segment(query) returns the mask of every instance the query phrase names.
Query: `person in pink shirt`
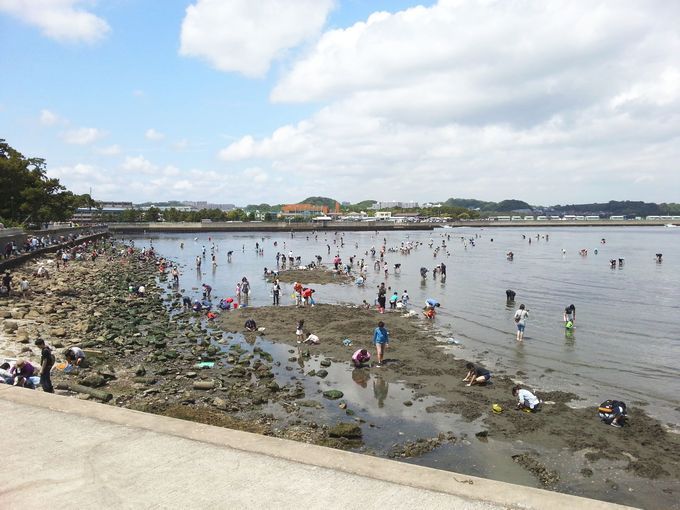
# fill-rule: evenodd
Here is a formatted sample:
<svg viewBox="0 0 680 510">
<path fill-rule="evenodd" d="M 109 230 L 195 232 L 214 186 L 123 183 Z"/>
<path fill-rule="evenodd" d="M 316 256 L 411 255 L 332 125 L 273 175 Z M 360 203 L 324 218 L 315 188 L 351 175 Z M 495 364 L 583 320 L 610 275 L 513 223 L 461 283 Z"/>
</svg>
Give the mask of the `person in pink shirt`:
<svg viewBox="0 0 680 510">
<path fill-rule="evenodd" d="M 355 367 L 359 368 L 360 367 L 371 359 L 370 353 L 365 349 L 358 349 L 352 356 L 352 360 L 354 363 Z"/>
</svg>

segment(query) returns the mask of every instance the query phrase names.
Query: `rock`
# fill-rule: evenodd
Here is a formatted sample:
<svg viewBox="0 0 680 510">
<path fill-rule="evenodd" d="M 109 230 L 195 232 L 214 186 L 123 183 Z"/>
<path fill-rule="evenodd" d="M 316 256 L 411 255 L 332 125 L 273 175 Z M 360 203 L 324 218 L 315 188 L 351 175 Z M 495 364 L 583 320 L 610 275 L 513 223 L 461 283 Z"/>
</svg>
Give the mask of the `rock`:
<svg viewBox="0 0 680 510">
<path fill-rule="evenodd" d="M 197 373 L 195 372 L 188 372 L 184 375 L 188 378 L 193 378 L 197 377 Z"/>
<path fill-rule="evenodd" d="M 338 390 L 328 390 L 323 392 L 323 396 L 329 399 L 333 400 L 341 398 L 344 396 L 343 392 L 342 392 Z"/>
<path fill-rule="evenodd" d="M 297 361 L 297 357 L 293 356 L 291 357 L 289 357 L 288 360 L 290 362 L 295 362 Z"/>
<path fill-rule="evenodd" d="M 215 388 L 215 382 L 213 381 L 194 381 L 193 385 L 193 389 L 200 390 L 210 390 Z"/>
<path fill-rule="evenodd" d="M 24 330 L 17 330 L 16 333 L 16 341 L 19 343 L 25 344 L 29 343 L 29 337 L 28 333 Z"/>
<path fill-rule="evenodd" d="M 325 378 L 328 374 L 328 373 L 326 370 L 322 369 L 317 371 L 316 372 L 316 376 L 321 378 Z"/>
<path fill-rule="evenodd" d="M 316 371 L 313 369 L 311 370 L 307 373 L 307 376 L 312 377 L 314 377 L 316 375 Z"/>
<path fill-rule="evenodd" d="M 134 367 L 133 370 L 136 376 L 141 377 L 145 376 L 146 374 L 146 370 L 144 366 L 140 365 Z"/>
<path fill-rule="evenodd" d="M 329 360 L 322 360 L 320 363 L 321 366 L 324 367 L 329 367 L 331 365 L 331 361 Z"/>
<path fill-rule="evenodd" d="M 43 313 L 48 314 L 52 314 L 56 312 L 56 311 L 53 305 L 49 304 L 47 304 L 43 309 Z"/>
<path fill-rule="evenodd" d="M 86 386 L 95 388 L 100 387 L 106 385 L 106 379 L 102 376 L 98 374 L 90 374 L 80 380 L 80 384 Z"/>
<path fill-rule="evenodd" d="M 330 428 L 328 432 L 330 437 L 333 437 L 337 438 L 341 437 L 349 439 L 358 439 L 362 437 L 362 430 L 357 424 L 353 423 L 340 423 Z"/>
<path fill-rule="evenodd" d="M 18 324 L 16 321 L 10 320 L 5 320 L 3 326 L 3 330 L 8 333 L 12 333 L 18 330 Z"/>
<path fill-rule="evenodd" d="M 218 397 L 214 399 L 213 398 L 212 405 L 220 409 L 225 410 L 226 410 L 227 406 L 227 402 L 223 399 L 222 399 Z"/>
<path fill-rule="evenodd" d="M 404 400 L 403 405 L 404 405 L 408 407 L 409 407 L 413 405 L 413 402 L 409 400 L 405 401 Z"/>
<path fill-rule="evenodd" d="M 280 390 L 280 386 L 275 381 L 271 381 L 267 386 L 268 389 L 273 392 L 276 392 Z"/>
<path fill-rule="evenodd" d="M 345 402 L 341 402 L 343 403 L 340 403 L 338 407 L 343 410 L 347 408 L 347 404 Z"/>
<path fill-rule="evenodd" d="M 62 338 L 66 336 L 66 332 L 65 329 L 61 327 L 57 327 L 52 330 L 52 335 L 59 338 Z"/>
</svg>

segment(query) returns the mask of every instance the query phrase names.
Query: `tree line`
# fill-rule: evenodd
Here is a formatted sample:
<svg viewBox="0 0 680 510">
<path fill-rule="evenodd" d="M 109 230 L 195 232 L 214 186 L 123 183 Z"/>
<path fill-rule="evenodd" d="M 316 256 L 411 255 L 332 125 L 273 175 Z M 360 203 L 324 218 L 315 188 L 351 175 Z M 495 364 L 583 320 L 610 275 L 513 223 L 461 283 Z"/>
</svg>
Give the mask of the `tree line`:
<svg viewBox="0 0 680 510">
<path fill-rule="evenodd" d="M 92 207 L 96 205 L 89 194 L 77 195 L 68 190 L 55 178 L 49 178 L 46 174 L 46 164 L 44 159 L 26 157 L 7 143 L 4 139 L 0 139 L 0 222 L 7 226 L 41 227 L 44 223 L 52 221 L 68 221 L 78 207 Z"/>
</svg>

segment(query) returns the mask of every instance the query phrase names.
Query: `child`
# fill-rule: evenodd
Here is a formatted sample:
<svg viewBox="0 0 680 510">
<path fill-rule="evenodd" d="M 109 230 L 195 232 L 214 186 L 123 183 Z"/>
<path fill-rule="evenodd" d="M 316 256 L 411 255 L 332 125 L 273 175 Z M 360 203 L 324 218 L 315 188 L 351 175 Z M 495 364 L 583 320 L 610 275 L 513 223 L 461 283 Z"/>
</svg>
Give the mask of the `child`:
<svg viewBox="0 0 680 510">
<path fill-rule="evenodd" d="M 538 397 L 528 390 L 522 389 L 518 384 L 512 388 L 512 394 L 518 398 L 517 408 L 531 412 L 535 412 L 539 410 L 541 402 Z"/>
<path fill-rule="evenodd" d="M 489 381 L 491 376 L 490 372 L 482 367 L 477 367 L 471 363 L 467 363 L 466 366 L 468 372 L 466 376 L 463 380 L 463 382 L 468 382 L 467 386 L 471 386 L 476 384 L 480 385 L 485 384 Z"/>
<path fill-rule="evenodd" d="M 352 356 L 352 360 L 356 368 L 360 368 L 371 359 L 370 353 L 365 349 L 358 349 Z"/>
<path fill-rule="evenodd" d="M 393 310 L 397 308 L 397 302 L 399 299 L 397 291 L 396 290 L 390 298 L 390 309 Z"/>
<path fill-rule="evenodd" d="M 299 320 L 296 329 L 297 344 L 303 343 L 302 342 L 304 334 L 303 329 L 304 324 L 304 320 Z"/>
</svg>

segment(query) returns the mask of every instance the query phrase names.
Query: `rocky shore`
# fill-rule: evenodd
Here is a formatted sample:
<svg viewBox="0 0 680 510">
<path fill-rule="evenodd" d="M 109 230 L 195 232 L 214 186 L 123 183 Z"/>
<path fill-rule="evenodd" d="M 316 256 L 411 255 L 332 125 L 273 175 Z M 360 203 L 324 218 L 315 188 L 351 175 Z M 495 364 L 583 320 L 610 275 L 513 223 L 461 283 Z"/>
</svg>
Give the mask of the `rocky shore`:
<svg viewBox="0 0 680 510">
<path fill-rule="evenodd" d="M 133 409 L 311 443 L 372 453 L 362 444 L 367 430 L 374 426 L 344 398 L 345 384 L 359 383 L 377 375 L 389 383 L 402 383 L 416 390 L 415 398 L 402 402 L 408 408 L 416 400 L 434 395 L 438 402 L 426 408 L 426 413 L 452 413 L 478 426 L 477 440 L 527 444 L 532 451 L 513 456 L 514 462 L 533 473 L 544 487 L 569 491 L 577 479 L 601 485 L 604 499 L 622 500 L 616 477 L 637 481 L 629 487 L 647 487 L 646 501 L 657 491 L 657 501 L 674 501 L 680 476 L 680 438 L 642 411 L 643 403 L 630 405 L 630 425 L 620 430 L 600 424 L 593 407 L 579 407 L 578 396 L 557 391 L 538 394 L 547 403 L 539 414 L 516 412 L 510 389 L 524 374 L 496 374 L 488 387 L 465 387 L 461 380 L 465 373 L 464 350 L 440 337 L 437 330 L 417 314 L 388 313 L 384 315 L 351 306 L 333 305 L 242 308 L 222 313 L 212 322 L 181 307 L 182 288 L 173 288 L 153 261 L 142 261 L 136 256 L 120 257 L 117 250 L 114 258 L 74 262 L 43 280 L 30 276 L 40 262 L 53 269 L 50 258 L 30 262 L 15 271 L 15 279 L 27 274 L 32 286 L 30 296 L 0 301 L 0 357 L 38 361 L 39 351 L 32 341 L 40 336 L 55 348 L 58 363 L 63 362 L 62 349 L 75 344 L 85 349 L 91 367 L 66 373 L 58 367 L 53 370 L 53 381 L 59 392 Z M 348 362 L 354 348 L 371 348 L 372 332 L 379 320 L 385 320 L 391 336 L 385 367 L 349 370 Z M 394 444 L 386 455 L 394 458 L 417 457 L 459 440 L 456 430 Z M 348 382 L 334 381 L 334 388 L 310 391 L 310 382 L 323 382 L 332 365 L 345 367 Z M 320 346 L 296 346 L 294 330 L 297 320 L 305 319 L 305 328 L 321 338 Z M 246 319 L 253 318 L 262 331 L 247 334 L 242 328 Z M 146 297 L 136 297 L 129 292 L 129 285 L 146 285 Z M 311 371 L 306 364 L 310 359 L 320 361 L 320 368 Z M 491 412 L 491 405 L 498 402 L 505 411 L 498 415 Z M 575 473 L 559 466 L 564 463 L 579 466 Z M 344 346 L 344 339 L 351 339 L 352 347 Z"/>
</svg>

